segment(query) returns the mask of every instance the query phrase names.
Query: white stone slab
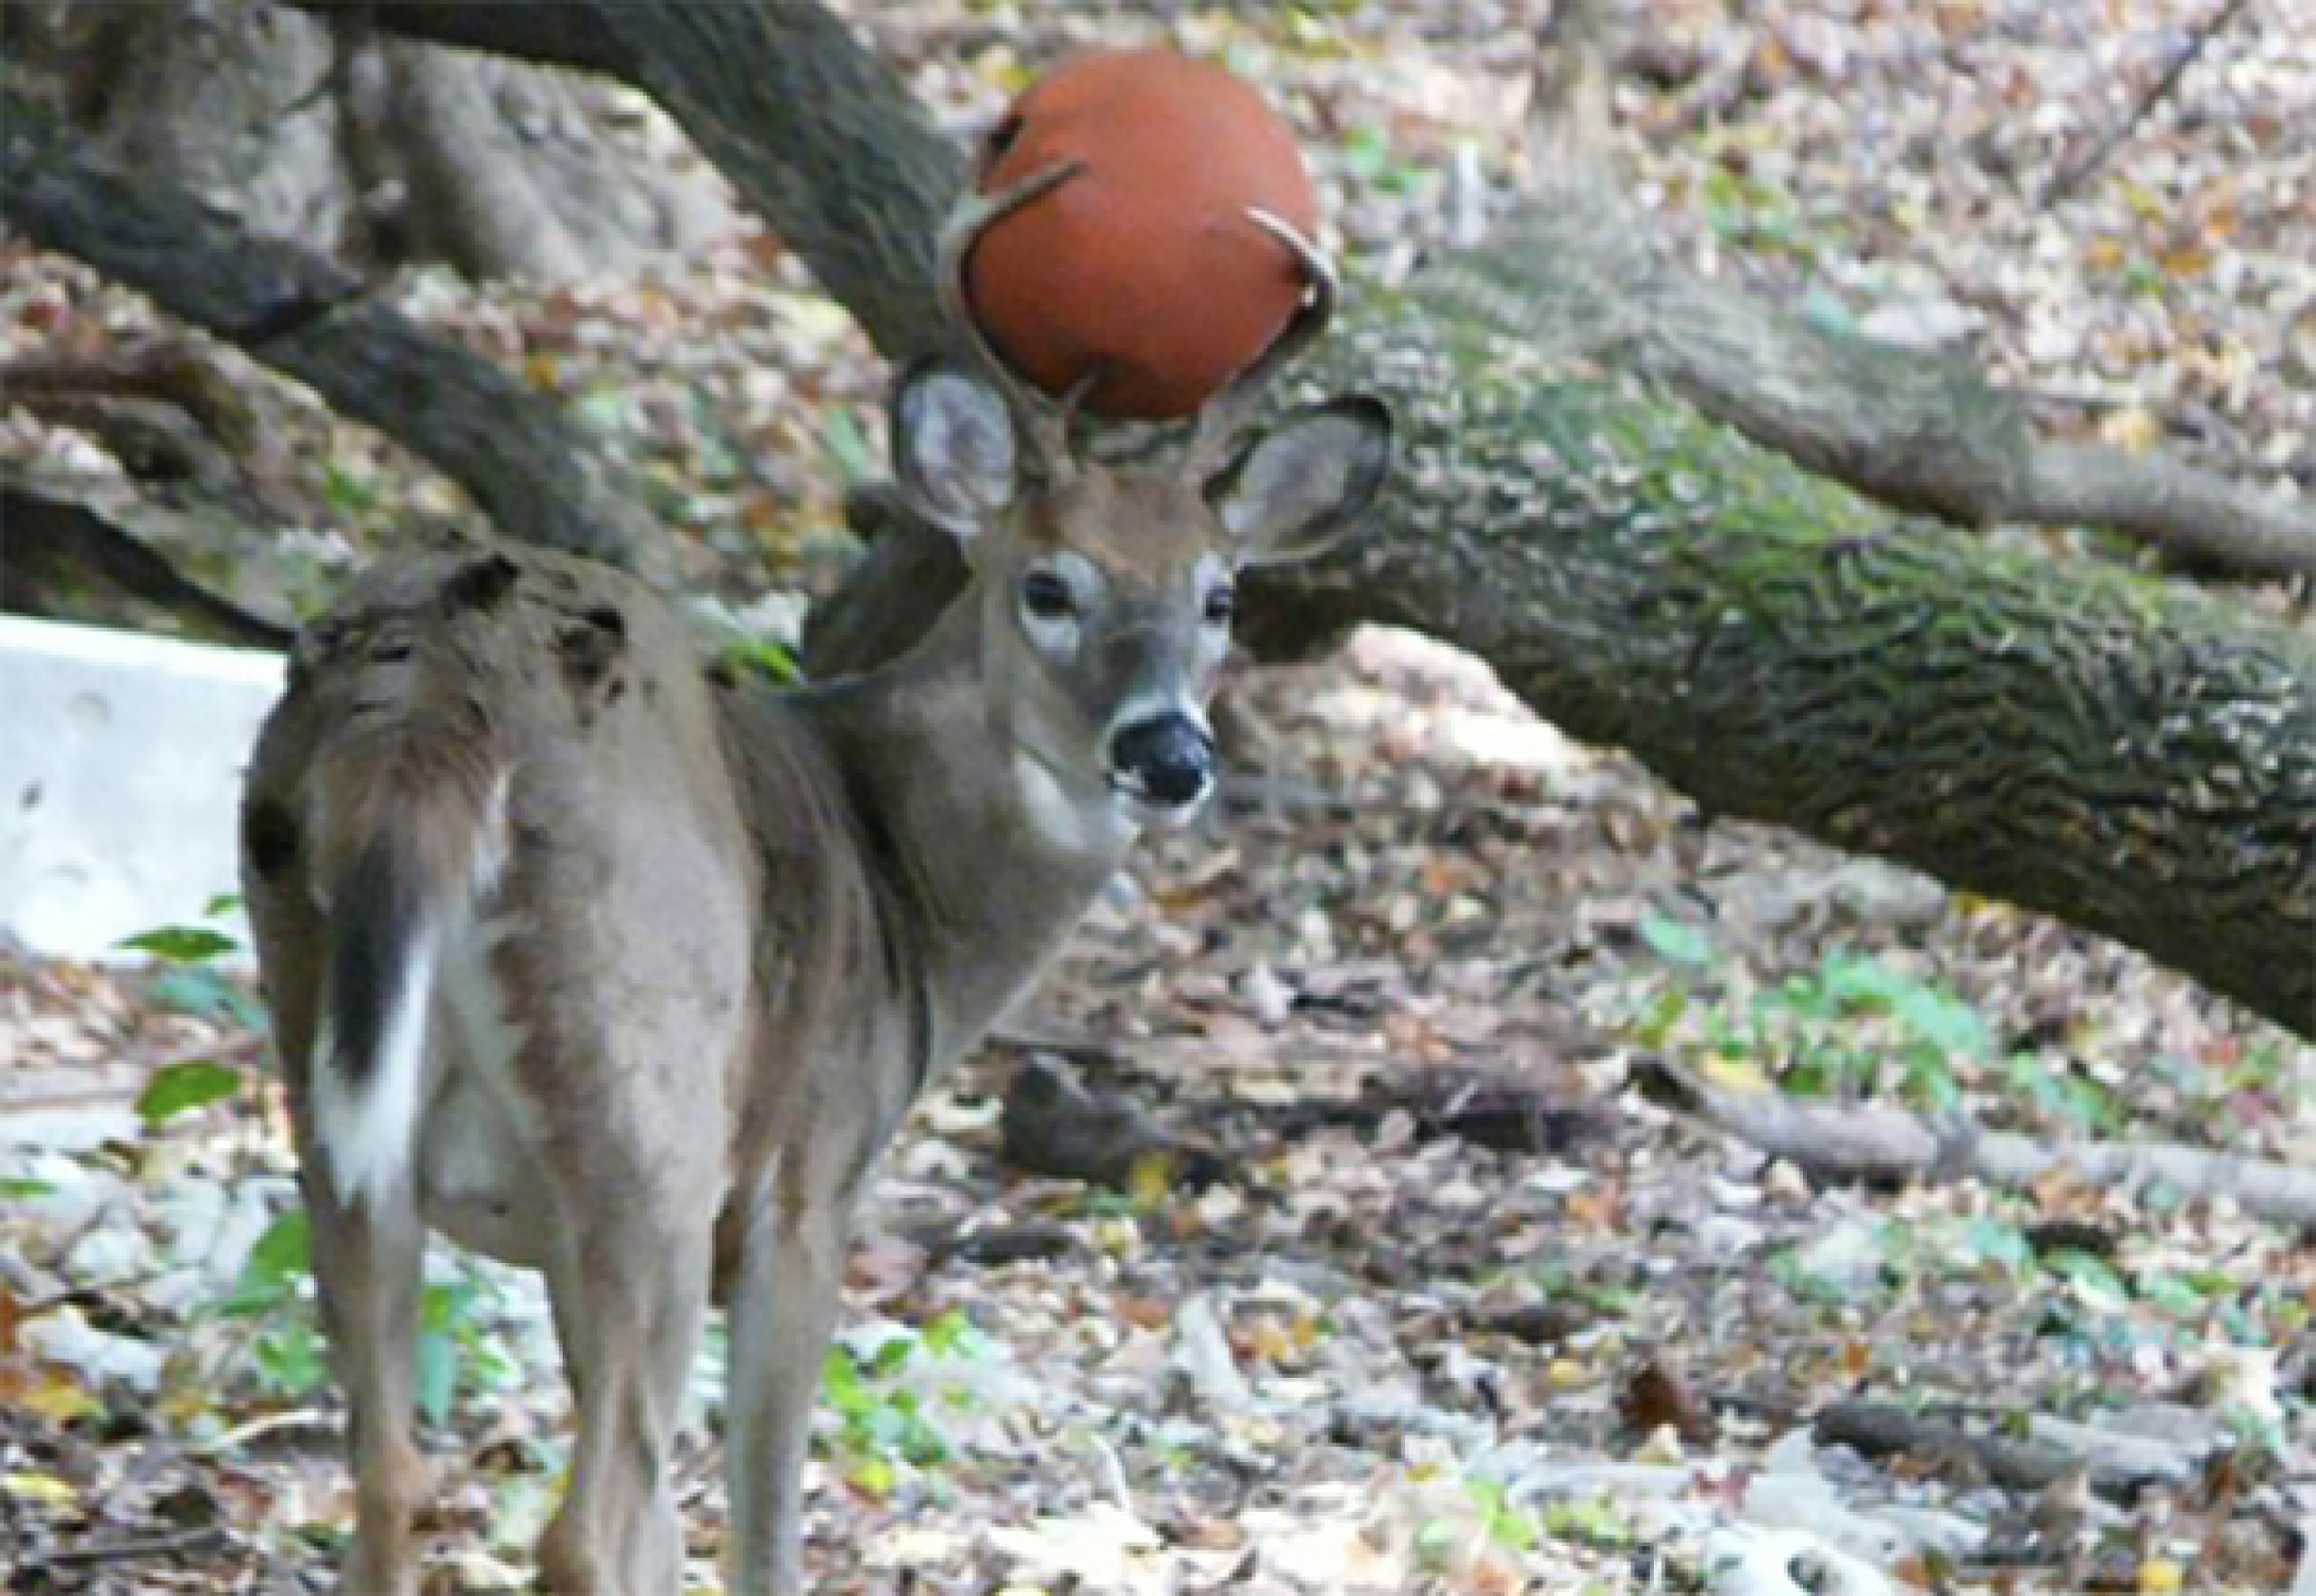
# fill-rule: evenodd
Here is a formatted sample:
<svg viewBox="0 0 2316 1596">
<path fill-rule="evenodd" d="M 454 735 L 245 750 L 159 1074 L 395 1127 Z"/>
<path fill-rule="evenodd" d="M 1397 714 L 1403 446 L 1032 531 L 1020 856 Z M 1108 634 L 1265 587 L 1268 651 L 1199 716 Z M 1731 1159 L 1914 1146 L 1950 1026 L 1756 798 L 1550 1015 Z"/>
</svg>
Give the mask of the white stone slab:
<svg viewBox="0 0 2316 1596">
<path fill-rule="evenodd" d="M 242 777 L 261 721 L 283 690 L 282 657 L 0 614 L 0 926 L 40 954 L 84 958 L 109 956 L 122 938 L 159 925 L 196 923 L 212 898 L 237 891 L 236 818 Z M 228 922 L 223 927 L 247 944 L 246 926 Z"/>
</svg>

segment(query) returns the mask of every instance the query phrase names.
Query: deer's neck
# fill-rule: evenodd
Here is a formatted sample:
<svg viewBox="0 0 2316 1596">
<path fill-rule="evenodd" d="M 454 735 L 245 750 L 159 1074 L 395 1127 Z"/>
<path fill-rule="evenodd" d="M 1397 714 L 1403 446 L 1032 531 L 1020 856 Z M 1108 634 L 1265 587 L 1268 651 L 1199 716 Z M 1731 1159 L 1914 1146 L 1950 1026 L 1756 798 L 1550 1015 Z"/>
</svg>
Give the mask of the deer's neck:
<svg viewBox="0 0 2316 1596">
<path fill-rule="evenodd" d="M 932 1068 L 944 1069 L 976 1042 L 1045 967 L 1126 856 L 1135 832 L 1099 790 L 1072 791 L 1065 779 L 1019 748 L 993 717 L 982 676 L 979 607 L 970 594 L 954 604 L 916 651 L 870 677 L 799 698 L 798 706 L 822 737 L 844 774 L 853 803 L 878 841 L 876 867 L 888 877 L 887 912 L 906 918 L 906 941 L 915 947 L 933 1008 Z"/>
</svg>

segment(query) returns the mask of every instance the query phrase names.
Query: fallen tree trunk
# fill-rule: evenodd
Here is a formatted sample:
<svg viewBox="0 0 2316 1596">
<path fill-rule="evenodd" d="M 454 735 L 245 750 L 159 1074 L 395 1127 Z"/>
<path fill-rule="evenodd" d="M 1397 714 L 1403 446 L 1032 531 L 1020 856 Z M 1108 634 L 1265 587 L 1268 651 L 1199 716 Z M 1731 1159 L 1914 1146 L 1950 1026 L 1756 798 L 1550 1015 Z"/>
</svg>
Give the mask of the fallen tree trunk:
<svg viewBox="0 0 2316 1596">
<path fill-rule="evenodd" d="M 1315 361 L 1314 378 L 1377 385 L 1396 409 L 1408 447 L 1376 527 L 1329 563 L 1263 585 L 1343 616 L 1419 627 L 1486 660 L 1513 690 L 1571 736 L 1626 748 L 1712 812 L 1780 823 L 2127 941 L 2301 1033 L 2316 1037 L 2316 641 L 2211 596 L 2096 566 L 1997 551 L 1964 530 L 1888 517 L 1630 376 L 1538 355 L 1419 297 L 1370 297 Z"/>
<path fill-rule="evenodd" d="M 1374 527 L 1331 563 L 1250 584 L 1251 620 L 1306 629 L 1370 620 L 1417 627 L 1479 655 L 1539 712 L 1578 736 L 1628 749 L 1712 812 L 1779 822 L 2126 940 L 2283 1024 L 2316 1037 L 2316 642 L 2207 596 L 2106 570 L 1997 552 L 1953 528 L 1892 518 L 1704 414 L 1650 373 L 1618 366 L 1598 325 L 1550 326 L 1523 300 L 1518 335 L 1475 308 L 1469 284 L 1550 270 L 1516 233 L 1453 261 L 1434 291 L 1355 294 L 1355 312 L 1303 374 L 1310 383 L 1376 387 L 1399 409 L 1407 454 Z M 526 23 L 563 42 L 583 35 L 686 127 L 890 353 L 939 342 L 926 256 L 958 167 L 894 81 L 818 6 L 794 3 L 641 8 L 599 0 L 488 6 L 493 44 L 512 49 Z M 870 572 L 905 571 L 918 613 L 946 566 L 894 556 Z M 438 30 L 456 29 L 463 6 L 427 9 Z"/>
</svg>

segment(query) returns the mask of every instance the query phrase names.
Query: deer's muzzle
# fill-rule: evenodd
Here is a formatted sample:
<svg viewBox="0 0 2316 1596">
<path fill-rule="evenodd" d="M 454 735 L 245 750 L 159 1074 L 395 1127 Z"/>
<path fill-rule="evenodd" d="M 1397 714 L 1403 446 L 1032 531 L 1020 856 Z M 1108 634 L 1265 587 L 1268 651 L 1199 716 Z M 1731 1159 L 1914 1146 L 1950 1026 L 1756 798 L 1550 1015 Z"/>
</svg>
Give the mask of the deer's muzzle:
<svg viewBox="0 0 2316 1596">
<path fill-rule="evenodd" d="M 1109 753 L 1112 785 L 1127 797 L 1161 812 L 1189 813 L 1209 795 L 1216 780 L 1217 756 L 1212 735 L 1200 718 L 1176 708 L 1137 718 L 1119 727 L 1112 736 Z"/>
</svg>

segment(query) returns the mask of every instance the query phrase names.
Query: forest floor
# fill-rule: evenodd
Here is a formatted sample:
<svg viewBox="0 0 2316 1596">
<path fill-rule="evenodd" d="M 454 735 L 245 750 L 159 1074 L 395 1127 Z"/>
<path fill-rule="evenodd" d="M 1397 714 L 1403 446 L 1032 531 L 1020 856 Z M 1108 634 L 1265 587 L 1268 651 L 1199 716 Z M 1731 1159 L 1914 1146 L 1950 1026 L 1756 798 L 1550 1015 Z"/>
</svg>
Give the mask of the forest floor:
<svg viewBox="0 0 2316 1596">
<path fill-rule="evenodd" d="M 1243 774 L 1210 822 L 1138 861 L 1006 1032 L 921 1107 L 890 1158 L 852 1268 L 810 1475 L 812 1570 L 829 1591 L 2316 1591 L 2316 1249 L 2298 1222 L 2153 1180 L 2108 1190 L 2064 1161 L 2028 1183 L 1845 1183 L 1667 1106 L 1667 1076 L 1816 1104 L 1876 1104 L 2057 1143 L 2188 1144 L 2245 1166 L 2316 1169 L 2316 1052 L 2114 945 L 1769 829 L 1709 821 L 1626 757 L 1571 744 L 1465 660 L 1419 638 L 1370 631 L 1334 660 L 1234 681 Z M 1626 154 L 1668 238 L 1699 263 L 1889 338 L 1967 348 L 2062 432 L 2173 448 L 2246 480 L 2316 486 L 2316 37 L 2254 3 L 2096 169 L 2052 196 L 2215 7 L 2185 0 L 1724 7 L 1653 4 L 1620 62 Z M 351 1511 L 261 1021 L 230 950 L 191 927 L 147 970 L 0 956 L 0 1560 L 14 1594 L 320 1590 Z M 753 625 L 767 570 L 787 588 L 824 583 L 843 555 L 839 499 L 878 459 L 877 371 L 856 333 L 767 239 L 623 281 L 549 289 L 406 274 L 395 301 L 569 399 L 658 482 L 698 585 Z M 1351 261 L 1388 279 L 1484 221 L 1511 176 L 1537 5 L 1074 9 L 1060 22 L 927 5 L 873 30 L 949 126 L 972 128 L 1063 43 L 1167 34 L 1263 82 L 1306 134 Z M 428 1439 L 443 1477 L 429 1591 L 517 1590 L 561 1475 L 566 1404 L 533 1282 L 436 1249 L 419 1365 Z M 271 520 L 171 551 L 255 604 L 305 611 L 411 516 L 470 513 L 394 450 L 205 344 L 199 353 L 263 423 L 240 466 Z M 66 263 L 0 242 L 0 360 L 60 346 L 94 355 L 153 335 L 152 313 Z M 1153 1138 L 1104 1183 L 1031 1172 L 1002 1121 L 1021 1069 L 1090 1091 Z M 716 1332 L 680 1491 L 703 1591 L 720 1544 Z M 0 406 L 0 454 L 131 477 L 85 430 Z"/>
</svg>

